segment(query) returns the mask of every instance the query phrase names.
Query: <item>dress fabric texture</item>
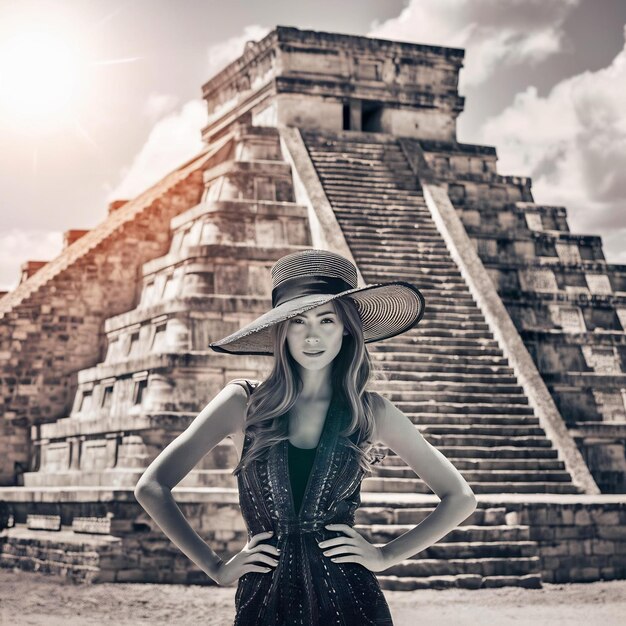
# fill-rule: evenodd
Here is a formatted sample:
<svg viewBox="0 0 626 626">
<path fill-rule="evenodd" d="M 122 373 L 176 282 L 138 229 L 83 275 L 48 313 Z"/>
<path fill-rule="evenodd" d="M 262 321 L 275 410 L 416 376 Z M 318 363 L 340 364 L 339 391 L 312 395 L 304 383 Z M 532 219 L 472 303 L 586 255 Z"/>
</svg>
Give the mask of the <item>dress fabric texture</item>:
<svg viewBox="0 0 626 626">
<path fill-rule="evenodd" d="M 289 464 L 290 453 L 303 453 L 286 439 L 271 447 L 265 458 L 258 459 L 242 469 L 237 477 L 241 512 L 248 530 L 248 538 L 271 529 L 275 534 L 261 542 L 278 547 L 281 551 L 277 564 L 268 572 L 249 572 L 239 578 L 235 598 L 235 626 L 341 625 L 346 626 L 393 625 L 390 610 L 375 573 L 358 563 L 336 563 L 324 554 L 318 542 L 345 535 L 343 531 L 325 529 L 326 524 L 346 524 L 352 528 L 356 511 L 360 504 L 360 488 L 364 472 L 359 466 L 356 452 L 347 447 L 338 433 L 347 425 L 350 411 L 338 392 L 334 392 L 328 410 L 318 445 L 313 451 L 310 472 L 307 477 L 300 508 L 294 501 Z M 243 385 L 250 394 L 256 386 L 243 379 L 229 381 Z M 244 438 L 244 453 L 251 440 L 247 432 Z M 349 437 L 356 444 L 358 432 Z"/>
</svg>

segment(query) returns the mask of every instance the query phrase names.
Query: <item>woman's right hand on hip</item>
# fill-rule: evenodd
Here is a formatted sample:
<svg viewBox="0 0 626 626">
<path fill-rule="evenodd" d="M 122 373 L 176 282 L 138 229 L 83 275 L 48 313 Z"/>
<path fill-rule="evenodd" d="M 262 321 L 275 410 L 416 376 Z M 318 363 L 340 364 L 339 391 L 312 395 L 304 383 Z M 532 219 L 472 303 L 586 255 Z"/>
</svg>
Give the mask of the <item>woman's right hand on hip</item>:
<svg viewBox="0 0 626 626">
<path fill-rule="evenodd" d="M 272 555 L 280 556 L 280 552 L 277 548 L 269 544 L 263 544 L 259 542 L 272 536 L 274 531 L 266 531 L 253 536 L 243 549 L 229 560 L 220 564 L 217 570 L 211 576 L 218 585 L 228 585 L 240 578 L 243 575 L 250 572 L 259 572 L 266 573 L 272 571 L 272 566 L 276 566 L 279 562 Z"/>
</svg>

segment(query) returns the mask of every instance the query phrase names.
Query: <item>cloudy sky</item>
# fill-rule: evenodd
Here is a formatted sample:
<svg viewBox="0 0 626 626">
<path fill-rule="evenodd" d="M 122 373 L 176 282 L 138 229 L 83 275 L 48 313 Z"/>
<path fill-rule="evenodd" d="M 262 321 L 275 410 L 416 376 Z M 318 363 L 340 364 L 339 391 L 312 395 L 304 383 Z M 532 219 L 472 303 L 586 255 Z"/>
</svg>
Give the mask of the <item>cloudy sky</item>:
<svg viewBox="0 0 626 626">
<path fill-rule="evenodd" d="M 206 117 L 200 87 L 216 71 L 240 53 L 246 40 L 262 38 L 276 24 L 464 48 L 466 53 L 460 88 L 467 105 L 457 124 L 459 141 L 497 146 L 500 173 L 532 176 L 535 201 L 566 206 L 572 232 L 601 235 L 608 262 L 626 263 L 626 176 L 626 50 L 625 46 L 626 0 L 342 0 L 203 1 L 199 0 L 0 0 L 0 290 L 14 289 L 19 280 L 19 267 L 25 260 L 50 260 L 62 250 L 62 232 L 72 228 L 90 229 L 105 218 L 110 200 L 133 197 L 201 148 L 200 131 Z"/>
</svg>

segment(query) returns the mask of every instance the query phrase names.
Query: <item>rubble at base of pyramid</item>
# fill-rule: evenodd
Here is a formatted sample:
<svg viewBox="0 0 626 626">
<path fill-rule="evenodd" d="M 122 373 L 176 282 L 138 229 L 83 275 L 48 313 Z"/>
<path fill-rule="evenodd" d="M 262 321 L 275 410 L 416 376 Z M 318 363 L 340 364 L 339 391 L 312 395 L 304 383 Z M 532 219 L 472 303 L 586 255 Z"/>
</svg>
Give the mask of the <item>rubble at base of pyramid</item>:
<svg viewBox="0 0 626 626">
<path fill-rule="evenodd" d="M 17 289 L 0 298 L 0 380 L 4 401 L 0 436 L 0 566 L 36 570 L 91 581 L 213 582 L 173 545 L 137 503 L 132 491 L 145 468 L 231 378 L 263 379 L 272 363 L 267 357 L 218 355 L 207 344 L 234 331 L 271 307 L 270 266 L 283 255 L 308 247 L 330 248 L 353 259 L 366 283 L 405 278 L 421 287 L 428 307 L 419 328 L 368 348 L 387 376 L 376 384 L 461 471 L 479 498 L 478 508 L 464 523 L 435 545 L 378 576 L 384 588 L 524 586 L 626 577 L 625 491 L 626 267 L 605 263 L 599 237 L 570 234 L 564 208 L 535 205 L 529 179 L 497 174 L 495 148 L 457 143 L 456 120 L 464 105 L 457 89 L 462 50 L 278 27 L 202 87 L 210 118 L 202 133 L 207 149 L 133 201 L 115 203 L 104 223 L 91 231 L 79 231 L 56 260 L 30 267 Z M 174 489 L 177 503 L 196 531 L 224 558 L 240 550 L 247 539 L 232 471 L 239 457 L 230 437 L 213 449 Z M 385 543 L 419 523 L 439 500 L 392 450 L 364 483 L 356 527 L 374 543 Z"/>
</svg>

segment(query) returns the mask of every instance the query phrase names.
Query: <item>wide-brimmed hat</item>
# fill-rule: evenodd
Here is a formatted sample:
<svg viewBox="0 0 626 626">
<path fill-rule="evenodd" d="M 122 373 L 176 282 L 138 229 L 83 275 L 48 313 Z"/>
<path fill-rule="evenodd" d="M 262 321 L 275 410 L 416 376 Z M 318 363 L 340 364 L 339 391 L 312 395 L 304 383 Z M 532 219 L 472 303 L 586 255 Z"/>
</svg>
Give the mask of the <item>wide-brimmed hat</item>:
<svg viewBox="0 0 626 626">
<path fill-rule="evenodd" d="M 272 309 L 232 334 L 208 345 L 216 352 L 234 354 L 273 355 L 272 326 L 321 305 L 339 298 L 350 298 L 355 304 L 361 319 L 365 343 L 371 343 L 390 338 L 403 333 L 416 326 L 423 316 L 425 308 L 425 298 L 416 286 L 404 281 L 385 282 L 358 287 L 357 268 L 346 258 L 334 252 L 318 249 L 307 249 L 287 255 L 279 259 L 271 268 L 272 284 Z"/>
</svg>

